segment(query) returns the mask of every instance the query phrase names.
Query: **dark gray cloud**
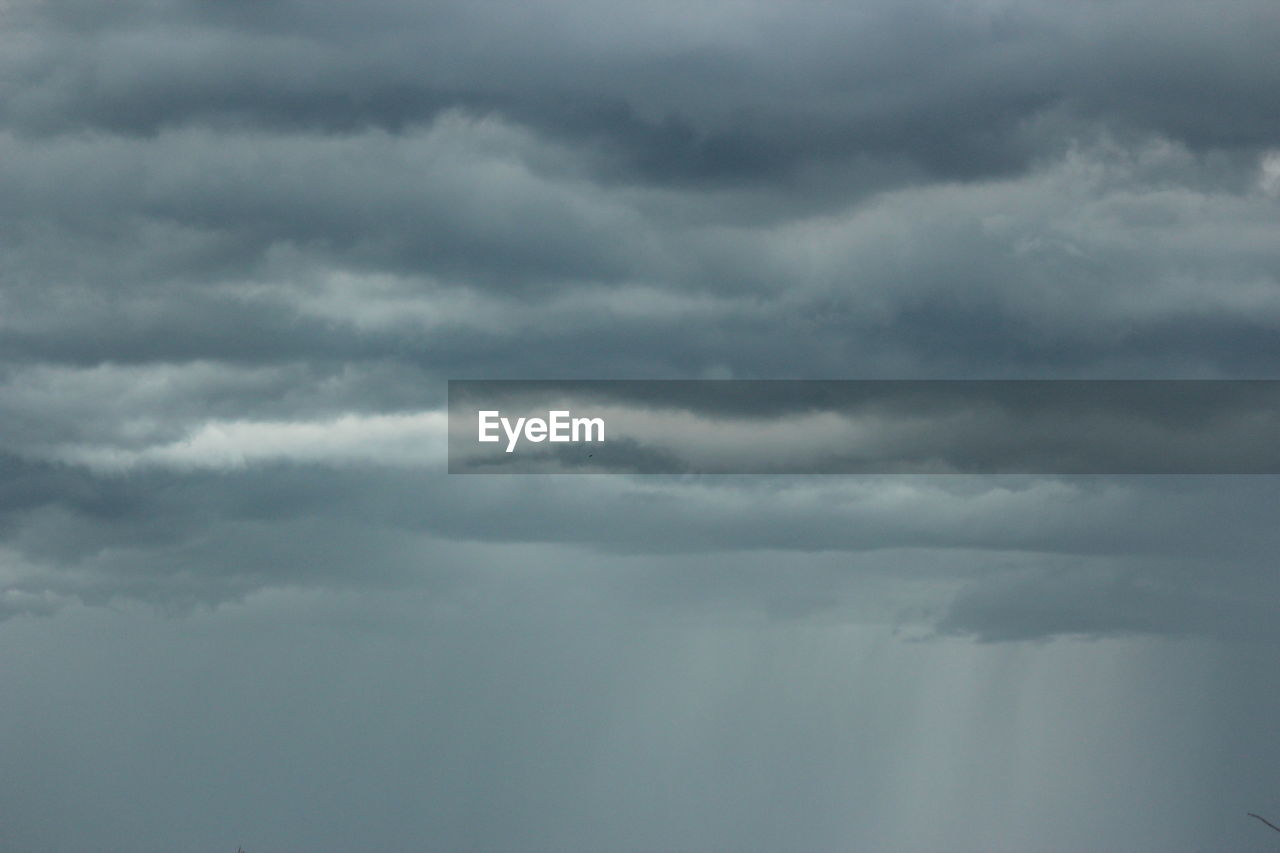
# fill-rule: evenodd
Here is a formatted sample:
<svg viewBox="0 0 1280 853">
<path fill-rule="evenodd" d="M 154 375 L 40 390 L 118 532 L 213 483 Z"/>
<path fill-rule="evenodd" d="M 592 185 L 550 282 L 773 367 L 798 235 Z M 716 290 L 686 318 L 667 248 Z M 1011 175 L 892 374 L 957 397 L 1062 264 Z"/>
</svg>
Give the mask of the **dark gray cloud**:
<svg viewBox="0 0 1280 853">
<path fill-rule="evenodd" d="M 446 378 L 1275 378 L 1280 364 L 1280 140 L 1273 4 L 1003 2 L 412 2 L 0 1 L 0 703 L 0 846 L 6 849 L 749 850 L 1261 849 L 1271 838 L 1242 814 L 1275 800 L 1276 480 L 1268 477 L 452 477 L 444 474 Z"/>
<path fill-rule="evenodd" d="M 1197 149 L 1266 147 L 1278 132 L 1271 111 L 1257 109 L 1278 81 L 1270 53 L 1277 24 L 1265 5 L 1240 3 L 1216 13 L 1198 3 L 1176 3 L 1155 15 L 1139 3 L 1065 9 L 1048 4 L 809 4 L 795 15 L 765 4 L 727 4 L 692 12 L 666 3 L 605 14 L 589 3 L 535 3 L 496 12 L 463 4 L 372 3 L 355 13 L 346 4 L 328 2 L 222 9 L 206 3 L 122 4 L 109 15 L 86 3 L 23 5 L 8 13 L 33 40 L 9 62 L 24 87 L 4 111 L 9 122 L 34 133 L 93 127 L 140 135 L 183 123 L 237 123 L 343 132 L 368 126 L 399 130 L 452 107 L 502 112 L 521 122 L 611 150 L 636 177 L 673 181 L 778 180 L 807 163 L 865 153 L 881 159 L 906 159 L 939 176 L 966 177 L 1020 170 L 1053 137 L 1025 138 L 1026 125 L 1047 114 L 1169 136 Z"/>
<path fill-rule="evenodd" d="M 732 374 L 754 376 L 923 375 L 1263 375 L 1276 356 L 1271 282 L 1278 263 L 1270 226 L 1275 200 L 1266 164 L 1255 159 L 1244 186 L 1223 185 L 1187 150 L 1159 140 L 1091 145 L 1017 181 L 907 188 L 832 213 L 743 222 L 735 211 L 769 203 L 752 194 L 685 192 L 599 184 L 575 159 L 575 151 L 509 123 L 452 115 L 397 137 L 374 131 L 334 137 L 186 130 L 147 139 L 60 137 L 51 143 L 9 138 L 1 177 L 10 200 L 3 263 L 7 287 L 6 356 L 78 362 L 214 359 L 256 362 L 339 359 L 413 361 L 442 375 L 493 374 L 517 357 L 547 374 L 583 369 L 573 352 L 594 352 L 596 375 Z"/>
<path fill-rule="evenodd" d="M 454 482 L 419 494 L 390 473 L 397 458 L 418 466 L 435 438 L 422 413 L 441 409 L 445 377 L 1267 377 L 1277 362 L 1276 138 L 1263 105 L 1274 68 L 1263 60 L 1270 19 L 1246 4 L 1223 13 L 1181 4 L 1152 19 L 1139 4 L 1072 12 L 1040 5 L 811 7 L 801 16 L 760 4 L 692 11 L 653 6 L 602 16 L 586 6 L 529 6 L 495 17 L 462 5 L 283 5 L 18 3 L 9 6 L 3 120 L 4 395 L 13 494 L 33 496 L 8 522 L 24 555 L 64 567 L 114 548 L 142 548 L 109 565 L 157 565 L 196 558 L 146 555 L 238 519 L 237 494 L 264 488 L 281 520 L 336 513 L 439 537 L 575 543 L 605 550 L 653 549 L 652 533 L 577 500 L 510 510 L 498 533 L 467 495 L 487 488 Z M 649 526 L 689 516 L 687 532 L 659 539 L 667 550 L 953 547 L 1097 552 L 1068 536 L 935 536 L 928 523 L 854 543 L 861 522 L 816 506 L 808 516 L 779 512 L 755 495 L 733 504 L 746 525 L 686 508 Z M 258 566 L 206 591 L 210 601 L 295 577 Z M 437 520 L 402 519 L 401 503 Z M 147 502 L 143 523 L 122 509 Z M 1227 92 L 1204 109 L 1211 84 Z"/>
<path fill-rule="evenodd" d="M 121 4 L 53 3 L 8 5 L 1 113 L 5 381 L 1 398 L 14 489 L 42 506 L 8 521 L 23 554 L 64 564 L 159 534 L 177 543 L 236 515 L 234 496 L 260 464 L 264 483 L 314 470 L 314 490 L 373 526 L 401 515 L 390 502 L 349 495 L 399 494 L 393 461 L 418 465 L 433 436 L 422 413 L 440 410 L 444 378 L 465 376 L 694 377 L 1267 377 L 1277 364 L 1276 138 L 1266 97 L 1276 72 L 1266 53 L 1274 20 L 1250 3 L 1223 12 L 1180 3 L 1154 16 L 1141 4 L 1065 10 L 1042 4 L 808 6 L 802 15 L 759 3 L 687 11 L 659 4 L 601 13 L 590 5 L 526 5 L 495 16 L 461 4 Z M 455 484 L 399 498 L 440 521 L 402 525 L 437 537 L 569 542 L 628 552 L 653 536 L 576 502 L 510 512 L 500 535 L 450 509 L 482 486 Z M 825 509 L 802 519 L 749 500 L 741 526 L 706 520 L 667 540 L 671 548 L 853 548 Z M 875 545 L 1094 551 L 1059 539 L 933 537 L 926 523 Z M 278 518 L 305 518 L 329 505 L 298 485 L 273 498 Z M 162 493 L 143 523 L 94 517 L 92 506 L 124 507 Z M 245 572 L 244 590 L 276 582 L 266 568 Z M 206 489 L 231 503 L 189 502 Z"/>
<path fill-rule="evenodd" d="M 1259 586 L 1240 590 L 1232 577 L 1219 577 L 1216 583 L 1195 590 L 1185 585 L 1183 576 L 1166 565 L 1145 567 L 1125 566 L 1110 570 L 1077 565 L 1063 569 L 984 579 L 965 588 L 947 609 L 938 626 L 942 632 L 972 634 L 986 641 L 1040 639 L 1050 635 L 1078 635 L 1088 637 L 1139 635 L 1207 636 L 1272 644 L 1276 639 L 1273 607 L 1258 600 Z M 1196 571 L 1213 571 L 1203 564 Z"/>
</svg>

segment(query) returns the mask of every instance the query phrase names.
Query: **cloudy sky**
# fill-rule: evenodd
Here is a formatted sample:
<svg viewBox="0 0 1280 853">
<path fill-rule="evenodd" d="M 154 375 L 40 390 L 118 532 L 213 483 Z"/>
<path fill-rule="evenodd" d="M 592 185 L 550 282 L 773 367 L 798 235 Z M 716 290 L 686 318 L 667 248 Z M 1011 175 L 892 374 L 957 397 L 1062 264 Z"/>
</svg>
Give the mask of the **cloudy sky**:
<svg viewBox="0 0 1280 853">
<path fill-rule="evenodd" d="M 1280 482 L 1269 476 L 506 477 L 445 474 L 447 379 L 641 379 L 1280 379 L 1280 12 L 1273 0 L 865 0 L 562 0 L 118 0 L 6 0 L 0 21 L 0 847 L 17 851 L 663 851 L 1081 851 L 1276 850 L 1277 835 L 1245 812 L 1280 818 L 1280 523 Z"/>
</svg>

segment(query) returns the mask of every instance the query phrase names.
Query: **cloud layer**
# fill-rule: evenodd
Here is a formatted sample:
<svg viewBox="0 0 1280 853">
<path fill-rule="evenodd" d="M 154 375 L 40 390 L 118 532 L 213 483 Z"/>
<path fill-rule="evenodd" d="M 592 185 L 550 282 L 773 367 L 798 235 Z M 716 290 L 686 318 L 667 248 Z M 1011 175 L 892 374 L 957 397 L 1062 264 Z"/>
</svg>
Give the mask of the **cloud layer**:
<svg viewBox="0 0 1280 853">
<path fill-rule="evenodd" d="M 1067 483 L 905 485 L 879 480 L 763 488 L 734 482 L 550 484 L 529 504 L 523 486 L 445 480 L 433 464 L 446 377 L 702 378 L 1268 377 L 1280 363 L 1280 245 L 1275 240 L 1280 130 L 1268 97 L 1280 84 L 1271 54 L 1279 24 L 1265 3 L 1077 6 L 1029 3 L 807 4 L 802 13 L 767 3 L 649 4 L 603 11 L 593 4 L 524 4 L 493 16 L 470 4 L 266 4 L 49 2 L 6 5 L 0 111 L 0 241 L 4 518 L 12 560 L 8 612 L 44 610 L 66 597 L 224 598 L 280 583 L 362 583 L 388 528 L 447 541 L 560 542 L 603 551 L 652 550 L 651 527 L 667 529 L 661 551 L 695 550 L 718 562 L 746 548 L 846 553 L 854 577 L 862 554 L 897 548 L 943 549 L 953 557 L 938 583 L 979 583 L 936 617 L 937 627 L 991 637 L 1130 631 L 1217 631 L 1222 578 L 1269 595 L 1268 528 L 1251 527 L 1271 481 Z M 327 557 L 312 566 L 292 527 L 324 519 Z M 1002 554 L 1015 565 L 989 585 L 973 554 Z M 1202 525 L 1172 524 L 1191 493 L 1205 506 Z M 1055 581 L 1061 559 L 1088 564 L 1081 582 Z M 1135 604 L 1094 614 L 1089 601 L 1114 601 L 1117 587 Z M 1171 528 L 1184 546 L 1173 564 L 1164 562 Z M 504 522 L 470 514 L 494 500 Z"/>
<path fill-rule="evenodd" d="M 0 0 L 0 754 L 0 848 L 58 850 L 771 850 L 1257 849 L 1272 839 L 1249 818 L 1275 789 L 1280 528 L 1275 477 L 729 476 L 458 477 L 446 474 L 446 379 L 1273 379 L 1280 375 L 1280 69 L 1275 2 L 944 0 L 649 2 L 410 0 Z M 1115 440 L 1155 447 L 1122 425 Z"/>
</svg>

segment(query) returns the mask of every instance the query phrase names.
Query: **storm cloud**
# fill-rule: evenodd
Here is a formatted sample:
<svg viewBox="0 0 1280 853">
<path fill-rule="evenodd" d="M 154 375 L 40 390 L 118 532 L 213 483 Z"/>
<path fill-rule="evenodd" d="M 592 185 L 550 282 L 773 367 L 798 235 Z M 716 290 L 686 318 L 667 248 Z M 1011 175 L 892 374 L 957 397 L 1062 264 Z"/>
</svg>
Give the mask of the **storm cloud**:
<svg viewBox="0 0 1280 853">
<path fill-rule="evenodd" d="M 1272 476 L 450 476 L 446 471 L 446 379 L 1274 379 L 1280 370 L 1280 62 L 1280 18 L 1271 2 L 710 2 L 279 2 L 11 0 L 0 4 L 0 651 L 6 674 L 0 737 L 21 773 L 0 782 L 0 845 L 21 849 L 474 849 L 1248 849 L 1271 840 L 1235 818 L 1275 791 L 1275 747 L 1260 741 L 1275 710 L 1280 486 Z"/>
</svg>

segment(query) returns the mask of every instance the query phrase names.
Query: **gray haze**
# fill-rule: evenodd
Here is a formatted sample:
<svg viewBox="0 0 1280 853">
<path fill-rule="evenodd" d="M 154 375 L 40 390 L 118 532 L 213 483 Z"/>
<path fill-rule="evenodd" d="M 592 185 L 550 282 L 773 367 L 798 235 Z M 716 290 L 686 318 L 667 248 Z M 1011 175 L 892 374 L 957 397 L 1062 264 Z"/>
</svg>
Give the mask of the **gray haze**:
<svg viewBox="0 0 1280 853">
<path fill-rule="evenodd" d="M 1280 485 L 1274 477 L 462 477 L 445 475 L 445 380 L 468 378 L 1280 378 L 1280 14 L 1274 2 L 932 0 L 667 2 L 7 0 L 0 10 L 0 849 L 20 851 L 778 851 L 1273 850 L 1279 837 L 1244 813 L 1279 815 Z"/>
</svg>

